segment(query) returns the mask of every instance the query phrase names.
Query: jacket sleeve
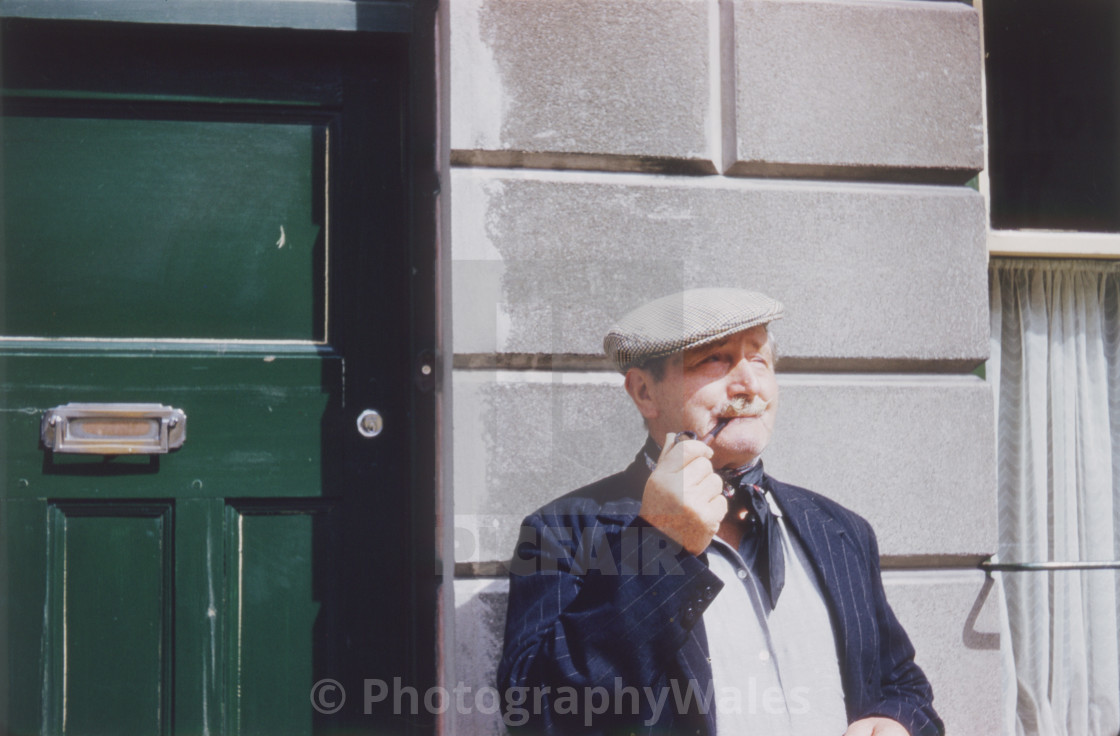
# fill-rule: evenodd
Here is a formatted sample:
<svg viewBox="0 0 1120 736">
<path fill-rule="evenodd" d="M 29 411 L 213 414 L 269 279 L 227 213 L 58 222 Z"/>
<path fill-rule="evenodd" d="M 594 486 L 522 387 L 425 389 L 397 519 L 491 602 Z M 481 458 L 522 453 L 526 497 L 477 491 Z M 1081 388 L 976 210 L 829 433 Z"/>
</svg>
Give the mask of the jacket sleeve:
<svg viewBox="0 0 1120 736">
<path fill-rule="evenodd" d="M 497 672 L 506 726 L 534 733 L 600 732 L 639 723 L 649 726 L 660 716 L 655 701 L 646 696 L 643 687 L 662 689 L 677 653 L 722 585 L 702 561 L 678 546 L 639 517 L 619 522 L 596 517 L 552 516 L 543 513 L 526 518 L 512 564 L 503 656 Z"/>
<path fill-rule="evenodd" d="M 914 660 L 915 650 L 908 636 L 887 602 L 881 575 L 878 546 L 873 530 L 867 525 L 869 538 L 871 575 L 876 619 L 879 623 L 879 664 L 881 699 L 859 717 L 884 716 L 900 722 L 912 736 L 944 736 L 944 725 L 932 705 L 933 695 L 932 688 L 924 673 Z"/>
</svg>

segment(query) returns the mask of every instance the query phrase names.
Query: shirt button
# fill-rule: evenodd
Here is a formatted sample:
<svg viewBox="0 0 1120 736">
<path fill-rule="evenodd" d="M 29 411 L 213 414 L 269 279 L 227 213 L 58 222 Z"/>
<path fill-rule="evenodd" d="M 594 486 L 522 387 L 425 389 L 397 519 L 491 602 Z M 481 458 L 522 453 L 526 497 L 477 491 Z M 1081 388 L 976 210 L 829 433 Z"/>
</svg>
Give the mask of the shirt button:
<svg viewBox="0 0 1120 736">
<path fill-rule="evenodd" d="M 767 661 L 770 659 L 770 655 L 768 651 L 762 650 L 759 654 L 759 659 L 762 661 Z"/>
<path fill-rule="evenodd" d="M 747 576 L 747 572 L 743 569 L 739 569 L 737 573 L 738 578 L 741 580 L 746 579 Z"/>
</svg>

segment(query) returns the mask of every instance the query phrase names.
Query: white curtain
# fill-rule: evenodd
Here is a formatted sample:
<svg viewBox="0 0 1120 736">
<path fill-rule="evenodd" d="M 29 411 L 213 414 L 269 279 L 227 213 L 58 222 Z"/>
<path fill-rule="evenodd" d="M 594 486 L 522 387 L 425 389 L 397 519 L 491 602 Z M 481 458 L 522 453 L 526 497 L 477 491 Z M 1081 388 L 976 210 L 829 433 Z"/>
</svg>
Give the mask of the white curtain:
<svg viewBox="0 0 1120 736">
<path fill-rule="evenodd" d="M 1079 561 L 1120 561 L 1120 262 L 994 258 L 991 265 L 991 356 L 986 373 L 995 390 L 998 433 L 999 562 Z M 1014 734 L 1049 736 L 1116 736 L 1120 731 L 1120 617 L 1117 610 L 1119 573 L 1115 570 L 1002 572 L 1016 691 Z"/>
</svg>

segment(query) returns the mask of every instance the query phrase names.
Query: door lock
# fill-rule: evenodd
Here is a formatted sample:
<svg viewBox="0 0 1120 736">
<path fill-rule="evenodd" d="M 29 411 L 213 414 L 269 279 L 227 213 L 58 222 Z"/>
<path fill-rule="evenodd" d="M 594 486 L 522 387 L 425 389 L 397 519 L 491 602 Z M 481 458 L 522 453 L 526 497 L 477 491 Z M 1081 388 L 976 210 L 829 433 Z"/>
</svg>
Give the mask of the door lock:
<svg viewBox="0 0 1120 736">
<path fill-rule="evenodd" d="M 383 419 L 377 410 L 370 409 L 366 409 L 357 417 L 357 428 L 360 434 L 365 437 L 370 438 L 376 437 L 382 432 L 384 424 Z"/>
</svg>

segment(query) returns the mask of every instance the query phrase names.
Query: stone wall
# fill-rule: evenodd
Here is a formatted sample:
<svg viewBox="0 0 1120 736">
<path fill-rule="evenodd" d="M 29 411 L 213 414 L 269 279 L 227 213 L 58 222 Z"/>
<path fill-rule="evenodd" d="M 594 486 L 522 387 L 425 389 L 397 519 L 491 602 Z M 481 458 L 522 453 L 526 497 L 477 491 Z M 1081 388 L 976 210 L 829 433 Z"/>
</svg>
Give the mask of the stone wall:
<svg viewBox="0 0 1120 736">
<path fill-rule="evenodd" d="M 971 734 L 999 733 L 999 597 L 975 564 L 996 550 L 995 471 L 991 391 L 971 370 L 988 356 L 986 219 L 982 197 L 964 184 L 983 166 L 979 16 L 965 3 L 912 0 L 449 0 L 443 17 L 450 40 L 450 226 L 451 468 L 448 491 L 454 529 L 455 575 L 443 632 L 446 686 L 491 687 L 502 634 L 506 584 L 501 574 L 523 516 L 554 496 L 626 466 L 644 437 L 640 419 L 601 354 L 601 337 L 615 317 L 650 298 L 697 285 L 758 287 L 785 302 L 788 316 L 773 327 L 780 349 L 781 411 L 766 467 L 777 477 L 830 495 L 868 517 L 879 533 L 889 600 L 913 638 L 950 731 Z M 446 734 L 501 733 L 497 714 L 453 709 L 442 720 Z"/>
</svg>

